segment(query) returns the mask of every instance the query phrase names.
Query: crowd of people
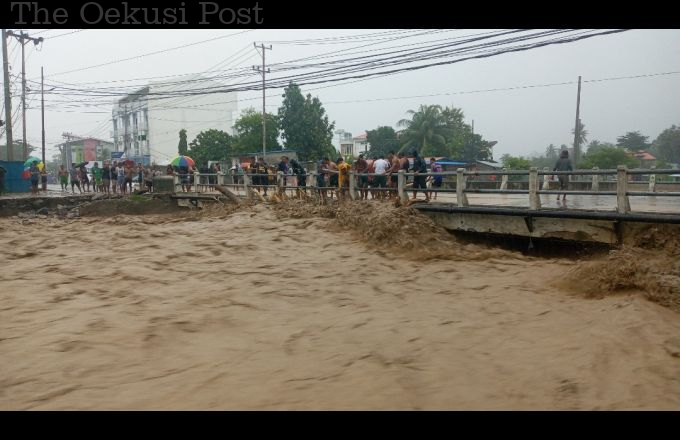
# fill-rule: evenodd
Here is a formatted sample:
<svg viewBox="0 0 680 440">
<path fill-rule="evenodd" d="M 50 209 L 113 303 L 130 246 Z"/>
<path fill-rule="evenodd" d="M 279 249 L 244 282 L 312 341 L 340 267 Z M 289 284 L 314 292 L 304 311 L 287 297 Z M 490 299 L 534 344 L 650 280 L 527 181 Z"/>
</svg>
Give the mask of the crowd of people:
<svg viewBox="0 0 680 440">
<path fill-rule="evenodd" d="M 347 198 L 349 194 L 350 170 L 357 174 L 356 183 L 361 200 L 390 198 L 396 196 L 398 185 L 398 172 L 402 170 L 409 173 L 415 173 L 410 185 L 413 191 L 413 199 L 416 199 L 418 191 L 423 192 L 427 201 L 432 197 L 436 198 L 436 193 L 429 190 L 433 188 L 441 188 L 443 180 L 442 176 L 426 176 L 427 172 L 443 172 L 442 166 L 435 163 L 435 158 L 430 159 L 431 169 L 428 170 L 426 161 L 415 152 L 413 165 L 403 153 L 390 152 L 387 156 L 375 156 L 367 159 L 362 153 L 351 165 L 342 156 L 333 161 L 326 157 L 318 161 L 316 165 L 316 187 L 322 199 Z M 284 187 L 293 186 L 304 190 L 307 185 L 307 170 L 296 160 L 283 156 L 277 166 L 270 166 L 261 158 L 252 158 L 246 169 L 242 171 L 237 165 L 231 169 L 235 184 L 239 183 L 238 176 L 242 173 L 250 174 L 251 184 L 257 191 L 267 195 L 267 187 L 275 185 L 275 174 L 280 171 L 284 177 Z M 294 184 L 290 183 L 294 178 Z"/>
<path fill-rule="evenodd" d="M 77 186 L 79 193 L 88 192 L 98 192 L 106 194 L 133 194 L 133 181 L 136 174 L 140 190 L 145 186 L 149 192 L 153 190 L 153 176 L 160 175 L 160 171 L 144 166 L 141 162 L 136 165 L 129 162 L 105 161 L 100 169 L 97 162 L 88 170 L 85 162 L 78 165 L 73 162 L 68 170 L 61 164 L 58 174 L 62 192 L 68 192 L 69 183 L 74 194 Z"/>
</svg>

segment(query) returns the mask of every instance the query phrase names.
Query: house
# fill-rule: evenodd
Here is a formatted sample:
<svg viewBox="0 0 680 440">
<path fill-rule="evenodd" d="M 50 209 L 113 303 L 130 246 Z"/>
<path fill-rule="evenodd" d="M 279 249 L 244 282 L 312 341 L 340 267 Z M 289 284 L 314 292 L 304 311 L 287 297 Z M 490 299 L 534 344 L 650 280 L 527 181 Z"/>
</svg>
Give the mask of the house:
<svg viewBox="0 0 680 440">
<path fill-rule="evenodd" d="M 650 153 L 643 150 L 639 150 L 635 152 L 627 152 L 626 154 L 630 157 L 634 158 L 640 161 L 640 168 L 650 168 L 656 165 L 656 157 Z"/>
</svg>

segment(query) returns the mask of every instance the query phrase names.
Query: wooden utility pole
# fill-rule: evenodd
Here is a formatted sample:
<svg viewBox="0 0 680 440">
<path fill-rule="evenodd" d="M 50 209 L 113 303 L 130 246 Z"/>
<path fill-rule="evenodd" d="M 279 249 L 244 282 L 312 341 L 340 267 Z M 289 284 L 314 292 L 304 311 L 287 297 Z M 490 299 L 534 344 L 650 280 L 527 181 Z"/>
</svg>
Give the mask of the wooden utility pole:
<svg viewBox="0 0 680 440">
<path fill-rule="evenodd" d="M 576 112 L 576 116 L 574 134 L 574 164 L 578 163 L 580 160 L 580 113 L 580 106 L 581 84 L 581 76 L 579 76 L 578 81 L 577 103 Z"/>
<path fill-rule="evenodd" d="M 7 33 L 5 29 L 2 29 L 2 44 L 3 66 L 4 91 L 5 107 L 5 127 L 8 161 L 13 161 L 13 144 L 12 121 L 11 100 L 9 74 L 9 64 L 7 46 Z"/>
<path fill-rule="evenodd" d="M 43 37 L 37 38 L 31 37 L 22 31 L 18 34 L 11 31 L 7 31 L 7 35 L 15 37 L 21 43 L 22 59 L 22 111 L 23 151 L 23 161 L 27 160 L 28 156 L 26 125 L 26 83 L 25 60 L 25 45 L 27 41 L 32 41 L 36 46 L 43 41 Z"/>
<path fill-rule="evenodd" d="M 259 71 L 262 76 L 262 99 L 263 103 L 262 120 L 262 127 L 263 133 L 262 137 L 263 159 L 265 158 L 266 152 L 266 84 L 265 80 L 266 74 L 270 71 L 265 68 L 265 54 L 266 50 L 272 50 L 272 46 L 266 47 L 263 43 L 259 46 L 262 51 L 262 67 L 254 66 L 254 70 Z M 257 48 L 257 43 L 253 45 Z"/>
</svg>

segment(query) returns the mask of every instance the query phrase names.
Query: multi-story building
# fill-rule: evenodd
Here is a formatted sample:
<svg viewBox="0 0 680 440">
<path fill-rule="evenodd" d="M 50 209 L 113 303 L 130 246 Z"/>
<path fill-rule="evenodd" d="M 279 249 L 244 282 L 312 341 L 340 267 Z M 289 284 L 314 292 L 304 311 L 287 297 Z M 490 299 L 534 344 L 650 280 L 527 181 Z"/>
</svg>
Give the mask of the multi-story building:
<svg viewBox="0 0 680 440">
<path fill-rule="evenodd" d="M 216 129 L 232 134 L 234 117 L 237 107 L 237 92 L 218 92 L 229 87 L 216 81 L 199 76 L 185 77 L 180 81 L 150 83 L 148 86 L 126 96 L 115 103 L 112 111 L 114 150 L 137 162 L 165 164 L 178 155 L 179 133 L 184 128 L 187 132 L 188 144 L 202 131 Z"/>
</svg>

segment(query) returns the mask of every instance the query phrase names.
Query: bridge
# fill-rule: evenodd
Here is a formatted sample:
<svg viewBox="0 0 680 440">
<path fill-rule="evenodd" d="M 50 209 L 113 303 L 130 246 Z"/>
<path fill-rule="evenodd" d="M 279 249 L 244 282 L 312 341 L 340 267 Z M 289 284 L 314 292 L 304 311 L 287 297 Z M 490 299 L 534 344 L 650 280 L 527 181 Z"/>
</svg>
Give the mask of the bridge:
<svg viewBox="0 0 680 440">
<path fill-rule="evenodd" d="M 396 188 L 371 188 L 371 192 L 389 192 L 404 204 L 410 204 L 447 230 L 539 238 L 561 239 L 617 245 L 628 241 L 641 231 L 655 225 L 664 225 L 680 232 L 680 184 L 657 182 L 657 176 L 677 174 L 679 170 L 663 169 L 628 169 L 622 166 L 615 170 L 577 170 L 566 172 L 555 172 L 533 168 L 527 171 L 468 171 L 461 168 L 454 172 L 424 173 L 420 175 L 456 178 L 445 188 L 432 188 L 427 191 L 437 194 L 437 200 L 427 203 L 423 200 L 409 201 L 408 192 L 412 190 L 407 181 L 416 174 L 400 171 Z M 181 192 L 180 176 L 174 176 L 175 196 L 181 204 L 197 204 L 215 197 L 217 186 L 229 188 L 236 195 L 247 198 L 254 197 L 252 189 L 263 189 L 263 185 L 253 185 L 252 175 L 239 175 L 243 182 L 231 183 L 233 177 L 222 174 L 204 174 L 194 173 L 192 192 Z M 272 184 L 265 185 L 270 195 L 284 193 L 293 197 L 302 187 L 285 184 L 293 178 L 279 173 Z M 551 180 L 554 175 L 578 176 L 565 192 L 552 188 L 557 183 Z M 320 188 L 316 186 L 316 175 L 311 173 L 304 188 L 312 197 L 319 198 L 319 191 L 330 191 L 338 188 Z M 350 172 L 348 195 L 353 201 L 360 198 L 357 182 L 358 174 Z M 475 179 L 481 176 L 501 176 L 501 182 L 481 182 Z M 569 200 L 565 203 L 559 202 L 552 197 L 567 194 Z M 645 180 L 632 181 L 633 176 L 642 176 Z M 376 174 L 361 174 L 361 176 L 376 176 Z M 511 182 L 510 177 L 521 180 Z"/>
</svg>

